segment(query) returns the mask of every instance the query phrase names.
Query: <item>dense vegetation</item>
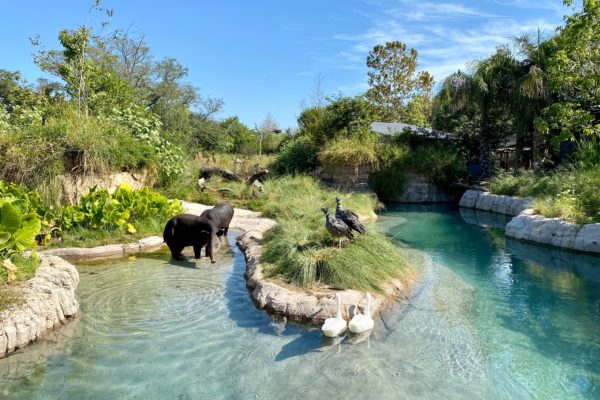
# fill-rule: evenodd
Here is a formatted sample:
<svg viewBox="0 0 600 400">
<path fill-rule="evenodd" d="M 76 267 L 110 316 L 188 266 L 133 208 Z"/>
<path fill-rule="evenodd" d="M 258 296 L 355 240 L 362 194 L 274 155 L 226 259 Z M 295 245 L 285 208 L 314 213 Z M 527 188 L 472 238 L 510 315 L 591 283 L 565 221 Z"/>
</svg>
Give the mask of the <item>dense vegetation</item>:
<svg viewBox="0 0 600 400">
<path fill-rule="evenodd" d="M 477 157 L 482 167 L 482 179 L 492 178 L 488 187 L 495 193 L 536 196 L 538 210 L 546 216 L 559 216 L 581 222 L 598 222 L 598 183 L 600 179 L 600 159 L 598 155 L 600 136 L 600 73 L 600 33 L 600 4 L 596 1 L 582 0 L 582 9 L 565 18 L 565 24 L 551 37 L 525 35 L 515 38 L 512 46 L 502 46 L 491 56 L 476 63 L 472 71 L 455 73 L 445 80 L 441 91 L 434 99 L 433 127 L 461 135 L 472 159 Z M 511 173 L 494 176 L 492 152 L 504 138 L 511 135 L 516 138 L 516 149 Z M 522 173 L 522 166 L 531 167 L 528 172 Z M 573 0 L 565 0 L 564 4 L 571 5 Z"/>
<path fill-rule="evenodd" d="M 45 206 L 37 192 L 27 190 L 13 183 L 8 183 L 0 180 L 0 260 L 11 260 L 17 269 L 11 272 L 11 267 L 4 266 L 0 271 L 0 283 L 25 278 L 35 269 L 30 267 L 32 263 L 22 255 L 26 249 L 33 249 L 38 245 L 58 245 L 62 246 L 75 245 L 89 245 L 107 240 L 114 244 L 115 238 L 125 240 L 155 233 L 161 230 L 168 218 L 183 211 L 178 200 L 169 200 L 164 196 L 145 188 L 133 191 L 128 184 L 124 183 L 112 194 L 107 191 L 94 188 L 87 194 L 83 196 L 77 205 L 53 206 Z M 31 260 L 36 260 L 35 252 L 31 251 Z"/>
<path fill-rule="evenodd" d="M 381 281 L 401 275 L 405 264 L 390 243 L 375 233 L 362 236 L 339 251 L 330 247 L 320 206 L 332 205 L 336 192 L 321 190 L 310 176 L 323 167 L 369 167 L 373 172 L 371 186 L 381 199 L 392 199 L 400 193 L 408 173 L 415 173 L 438 185 L 474 180 L 496 193 L 536 197 L 536 207 L 541 213 L 583 223 L 600 221 L 600 91 L 600 3 L 583 0 L 581 9 L 568 17 L 553 37 L 523 35 L 472 66 L 469 71 L 458 71 L 443 81 L 435 96 L 432 75 L 418 69 L 418 52 L 397 41 L 375 46 L 367 56 L 369 88 L 365 94 L 350 97 L 339 94 L 325 99 L 319 96 L 299 113 L 297 130 L 283 132 L 269 114 L 259 126 L 247 127 L 235 116 L 216 120 L 224 101 L 202 94 L 186 80 L 188 69 L 171 57 L 155 61 L 143 35 L 117 29 L 109 32 L 86 26 L 59 32 L 60 49 L 36 51 L 34 60 L 40 69 L 56 77 L 56 81 L 25 82 L 19 73 L 0 69 L 0 276 L 0 283 L 25 278 L 35 271 L 36 253 L 25 259 L 25 251 L 39 245 L 89 245 L 159 233 L 166 219 L 182 209 L 172 197 L 212 204 L 224 199 L 238 206 L 262 211 L 280 222 L 268 236 L 265 257 L 272 275 L 303 286 L 319 283 L 381 290 Z M 158 193 L 146 189 L 134 191 L 124 185 L 113 194 L 94 189 L 76 205 L 61 204 L 61 176 L 103 175 L 124 171 L 133 172 L 145 170 Z M 199 168 L 213 165 L 247 176 L 267 167 L 273 176 L 261 187 L 212 178 L 200 189 L 197 183 Z M 373 121 L 400 122 L 436 129 L 433 133 L 413 130 L 389 137 L 373 133 L 370 126 Z M 509 137 L 516 137 L 515 153 L 508 170 L 499 172 L 494 151 Z M 365 195 L 343 196 L 349 207 L 360 213 L 372 213 L 373 198 Z M 478 163 L 481 174 L 467 176 L 465 162 Z M 112 14 L 95 1 L 90 11 Z M 438 139 L 435 131 L 450 132 L 449 139 Z"/>
</svg>

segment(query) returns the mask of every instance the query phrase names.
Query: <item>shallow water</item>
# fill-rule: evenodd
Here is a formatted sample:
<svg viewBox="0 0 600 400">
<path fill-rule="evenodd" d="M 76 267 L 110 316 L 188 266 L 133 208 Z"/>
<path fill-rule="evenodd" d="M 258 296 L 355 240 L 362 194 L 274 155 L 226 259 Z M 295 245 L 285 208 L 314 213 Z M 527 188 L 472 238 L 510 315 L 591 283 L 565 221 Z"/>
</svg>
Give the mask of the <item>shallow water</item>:
<svg viewBox="0 0 600 400">
<path fill-rule="evenodd" d="M 212 266 L 207 259 L 171 262 L 167 252 L 93 265 L 77 265 L 82 277 L 78 292 L 82 316 L 48 337 L 0 361 L 0 397 L 19 399 L 100 399 L 123 398 L 163 399 L 312 398 L 368 398 L 387 399 L 410 398 L 599 398 L 600 340 L 596 336 L 600 323 L 600 259 L 506 240 L 500 231 L 466 223 L 456 210 L 433 206 L 392 208 L 382 215 L 377 227 L 395 238 L 399 244 L 422 250 L 421 281 L 410 300 L 383 313 L 370 337 L 345 337 L 339 344 L 322 337 L 318 329 L 275 320 L 253 307 L 243 280 L 244 257 L 234 245 L 218 254 L 218 262 Z"/>
</svg>

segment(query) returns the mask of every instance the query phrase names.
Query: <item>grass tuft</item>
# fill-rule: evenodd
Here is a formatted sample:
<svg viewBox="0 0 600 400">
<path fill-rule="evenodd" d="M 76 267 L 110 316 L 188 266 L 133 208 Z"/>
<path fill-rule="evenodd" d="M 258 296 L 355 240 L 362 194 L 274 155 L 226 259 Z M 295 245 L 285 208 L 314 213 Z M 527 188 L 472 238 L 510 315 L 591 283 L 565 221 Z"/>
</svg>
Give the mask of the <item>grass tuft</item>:
<svg viewBox="0 0 600 400">
<path fill-rule="evenodd" d="M 547 173 L 527 171 L 516 177 L 508 173 L 499 174 L 490 180 L 488 187 L 491 193 L 522 197 L 535 197 L 534 208 L 541 214 L 547 217 L 559 217 L 571 222 L 583 224 L 600 222 L 600 171 L 600 166 L 583 168 L 563 167 Z"/>
<path fill-rule="evenodd" d="M 403 277 L 408 265 L 397 247 L 387 238 L 371 229 L 366 235 L 357 235 L 355 240 L 342 246 L 341 250 L 333 246 L 333 240 L 325 228 L 325 216 L 319 209 L 323 206 L 329 206 L 331 211 L 335 210 L 335 196 L 342 198 L 344 206 L 360 215 L 372 215 L 375 203 L 374 198 L 366 194 L 345 194 L 321 188 L 312 178 L 305 176 L 292 178 L 288 177 L 267 182 L 265 191 L 268 197 L 263 208 L 264 215 L 277 219 L 278 224 L 266 233 L 262 258 L 267 276 L 282 279 L 297 286 L 306 287 L 323 284 L 376 292 L 382 292 L 387 281 Z"/>
</svg>

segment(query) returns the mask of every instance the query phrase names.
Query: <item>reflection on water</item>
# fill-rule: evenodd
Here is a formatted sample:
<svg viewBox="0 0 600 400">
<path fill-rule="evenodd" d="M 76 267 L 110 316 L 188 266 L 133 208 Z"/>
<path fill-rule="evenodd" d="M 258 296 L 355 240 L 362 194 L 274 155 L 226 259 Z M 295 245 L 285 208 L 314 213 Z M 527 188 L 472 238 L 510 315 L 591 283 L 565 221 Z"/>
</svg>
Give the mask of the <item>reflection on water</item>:
<svg viewBox="0 0 600 400">
<path fill-rule="evenodd" d="M 600 258 L 521 242 L 506 238 L 500 231 L 489 226 L 502 226 L 501 216 L 495 214 L 461 209 L 459 214 L 433 206 L 426 210 L 403 207 L 390 210 L 382 219 L 410 216 L 408 222 L 390 233 L 398 240 L 428 251 L 436 263 L 448 266 L 475 289 L 475 311 L 470 321 L 477 331 L 490 367 L 523 386 L 531 396 L 542 398 L 600 398 L 600 341 L 596 333 L 600 327 Z M 447 226 L 455 228 L 449 237 Z M 433 231 L 441 223 L 447 227 Z M 478 226 L 464 224 L 463 219 Z"/>
<path fill-rule="evenodd" d="M 460 207 L 459 210 L 460 215 L 465 222 L 469 224 L 476 225 L 486 228 L 487 227 L 491 227 L 504 230 L 509 221 L 514 217 L 510 216 L 471 208 Z"/>
<path fill-rule="evenodd" d="M 384 312 L 368 335 L 350 335 L 332 340 L 323 336 L 318 327 L 304 326 L 272 318 L 254 307 L 245 288 L 243 255 L 233 245 L 218 254 L 218 263 L 212 264 L 206 259 L 171 262 L 167 253 L 82 266 L 78 296 L 82 308 L 79 320 L 68 326 L 61 339 L 36 342 L 16 355 L 0 360 L 0 397 L 17 399 L 142 398 L 146 399 L 317 398 L 437 399 L 566 398 L 598 398 L 599 340 L 595 336 L 599 326 L 600 292 L 594 271 L 595 259 L 572 253 L 551 253 L 547 249 L 506 240 L 499 230 L 465 224 L 457 210 L 436 206 L 405 206 L 388 209 L 382 216 L 377 226 L 404 246 L 409 245 L 408 258 L 419 265 L 421 277 L 412 297 Z"/>
</svg>

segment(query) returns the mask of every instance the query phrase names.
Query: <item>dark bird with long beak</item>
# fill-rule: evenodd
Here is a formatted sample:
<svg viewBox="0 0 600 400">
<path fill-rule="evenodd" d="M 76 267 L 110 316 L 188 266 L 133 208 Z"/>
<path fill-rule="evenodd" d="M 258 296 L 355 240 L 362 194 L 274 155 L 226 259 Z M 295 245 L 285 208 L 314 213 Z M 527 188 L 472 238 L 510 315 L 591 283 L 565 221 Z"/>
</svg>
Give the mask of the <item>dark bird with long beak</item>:
<svg viewBox="0 0 600 400">
<path fill-rule="evenodd" d="M 341 248 L 341 240 L 345 237 L 351 240 L 355 238 L 354 237 L 349 226 L 339 219 L 332 217 L 329 213 L 329 207 L 325 207 L 320 209 L 326 215 L 326 221 L 325 226 L 327 230 L 332 236 L 334 239 L 339 239 L 339 248 Z"/>
<path fill-rule="evenodd" d="M 358 216 L 354 212 L 350 210 L 346 210 L 342 207 L 340 198 L 336 197 L 336 206 L 335 217 L 340 220 L 344 222 L 349 228 L 356 231 L 361 234 L 365 234 L 366 230 L 365 226 L 361 223 Z"/>
</svg>

